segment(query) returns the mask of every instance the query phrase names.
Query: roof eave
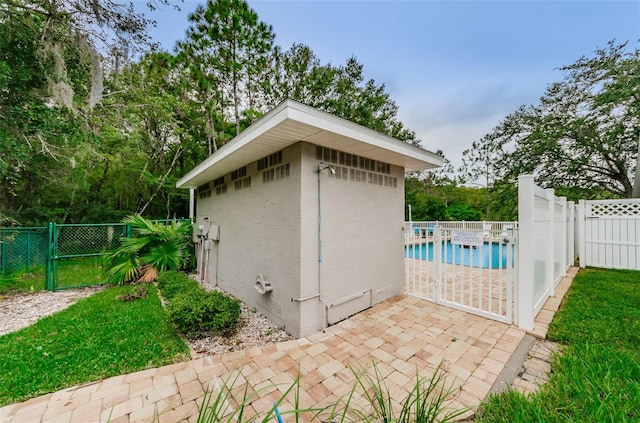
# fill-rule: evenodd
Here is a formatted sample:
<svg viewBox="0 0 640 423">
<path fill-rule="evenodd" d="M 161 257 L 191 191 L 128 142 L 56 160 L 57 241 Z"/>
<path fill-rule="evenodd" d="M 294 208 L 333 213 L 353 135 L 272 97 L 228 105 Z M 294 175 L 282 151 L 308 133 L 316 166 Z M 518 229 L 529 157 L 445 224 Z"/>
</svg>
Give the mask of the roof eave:
<svg viewBox="0 0 640 423">
<path fill-rule="evenodd" d="M 409 172 L 441 167 L 444 160 L 441 156 L 415 146 L 384 135 L 344 119 L 316 109 L 293 100 L 286 100 L 259 119 L 244 131 L 214 153 L 180 179 L 175 185 L 179 188 L 195 188 L 229 172 L 225 166 L 219 166 L 225 159 L 236 154 L 236 162 L 242 149 L 246 150 L 251 142 L 258 138 L 278 129 L 279 126 L 289 123 L 299 123 L 307 126 L 308 134 L 302 139 L 294 138 L 284 139 L 278 142 L 274 152 L 300 141 L 305 141 L 335 148 L 331 143 L 324 143 L 321 139 L 313 140 L 318 133 L 327 132 L 354 143 L 358 143 L 389 152 L 389 156 L 396 156 L 388 162 L 405 168 L 405 172 Z M 318 130 L 310 131 L 313 127 Z M 220 169 L 217 173 L 214 168 Z M 248 164 L 244 162 L 241 166 Z"/>
</svg>

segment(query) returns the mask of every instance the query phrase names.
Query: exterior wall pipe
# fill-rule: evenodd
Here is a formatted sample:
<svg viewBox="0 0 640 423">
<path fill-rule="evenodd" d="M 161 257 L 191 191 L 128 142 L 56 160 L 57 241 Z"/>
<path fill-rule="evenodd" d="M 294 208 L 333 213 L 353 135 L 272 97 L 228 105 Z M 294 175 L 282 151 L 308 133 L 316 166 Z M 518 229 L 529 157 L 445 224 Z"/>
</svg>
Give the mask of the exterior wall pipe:
<svg viewBox="0 0 640 423">
<path fill-rule="evenodd" d="M 321 195 L 321 174 L 322 170 L 327 169 L 334 175 L 335 171 L 330 165 L 323 167 L 323 163 L 321 160 L 317 165 L 316 171 L 317 175 L 317 192 L 318 196 L 317 200 L 318 204 L 318 231 L 317 235 L 318 241 L 318 274 L 317 278 L 318 286 L 318 293 L 313 297 L 318 297 L 320 302 L 323 304 L 323 315 L 322 330 L 324 331 L 328 325 L 328 307 L 325 301 L 322 297 L 321 269 L 323 261 L 322 256 L 322 218 Z"/>
<path fill-rule="evenodd" d="M 320 297 L 320 293 L 318 293 L 313 295 L 301 298 L 291 298 L 291 302 L 302 302 L 316 298 Z"/>
</svg>

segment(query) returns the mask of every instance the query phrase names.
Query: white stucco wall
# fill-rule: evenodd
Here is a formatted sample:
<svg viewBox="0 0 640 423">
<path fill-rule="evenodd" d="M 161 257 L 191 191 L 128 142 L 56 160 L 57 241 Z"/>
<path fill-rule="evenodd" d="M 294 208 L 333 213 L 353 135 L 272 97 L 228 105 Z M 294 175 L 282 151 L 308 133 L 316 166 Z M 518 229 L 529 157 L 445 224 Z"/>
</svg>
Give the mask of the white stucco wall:
<svg viewBox="0 0 640 423">
<path fill-rule="evenodd" d="M 217 281 L 220 286 L 259 311 L 294 335 L 300 333 L 294 322 L 298 321 L 298 306 L 290 300 L 299 295 L 300 263 L 300 144 L 284 150 L 282 164 L 290 163 L 290 176 L 279 180 L 263 183 L 262 172 L 257 171 L 257 162 L 247 164 L 247 176 L 251 176 L 251 187 L 236 191 L 233 182 L 228 182 L 226 194 L 217 195 L 213 192 L 210 198 L 199 200 L 197 206 L 197 216 L 209 216 L 212 222 L 220 226 L 220 241 L 211 248 L 207 276 L 209 281 Z M 272 284 L 273 291 L 266 295 L 259 295 L 254 287 L 257 274 L 262 274 L 264 278 Z M 226 175 L 226 181 L 230 181 L 230 175 Z"/>
<path fill-rule="evenodd" d="M 301 142 L 283 150 L 283 164 L 290 163 L 290 177 L 266 183 L 255 162 L 247 165 L 247 175 L 252 177 L 251 187 L 236 191 L 226 174 L 227 193 L 198 200 L 196 215 L 209 217 L 213 223 L 220 225 L 220 242 L 212 245 L 207 274 L 208 281 L 218 281 L 219 285 L 250 305 L 295 336 L 303 336 L 324 327 L 326 317 L 333 322 L 401 292 L 403 287 L 403 233 L 404 177 L 402 168 L 393 165 L 389 176 L 397 179 L 397 187 L 392 187 L 332 178 L 327 170 L 322 171 L 319 198 L 316 145 Z M 257 294 L 253 284 L 259 272 L 273 285 L 273 291 L 266 295 Z M 318 197 L 320 201 L 322 217 L 322 262 L 319 264 L 318 223 Z M 329 311 L 325 317 L 325 304 Z"/>
<path fill-rule="evenodd" d="M 320 288 L 324 302 L 327 306 L 329 323 L 333 323 L 378 302 L 402 292 L 404 283 L 403 236 L 404 178 L 403 169 L 392 165 L 390 177 L 395 177 L 398 184 L 396 188 L 333 178 L 327 168 L 320 173 L 321 243 L 322 261 L 318 266 L 318 195 L 316 146 L 304 143 L 302 170 L 302 208 L 305 212 L 302 219 L 302 281 L 318 279 L 318 267 L 320 267 Z M 303 309 L 303 331 L 312 331 L 322 326 L 322 321 L 317 321 L 311 310 L 306 314 Z M 325 162 L 324 166 L 337 167 L 341 165 Z"/>
</svg>

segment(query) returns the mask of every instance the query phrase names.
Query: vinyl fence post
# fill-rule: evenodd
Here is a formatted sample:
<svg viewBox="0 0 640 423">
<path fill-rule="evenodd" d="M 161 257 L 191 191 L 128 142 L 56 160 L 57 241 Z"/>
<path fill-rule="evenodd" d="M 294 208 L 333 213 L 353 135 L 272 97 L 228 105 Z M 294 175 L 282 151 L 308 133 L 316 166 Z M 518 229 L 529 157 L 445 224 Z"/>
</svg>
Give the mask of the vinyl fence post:
<svg viewBox="0 0 640 423">
<path fill-rule="evenodd" d="M 578 211 L 577 223 L 578 231 L 578 242 L 579 266 L 582 268 L 586 267 L 586 238 L 585 209 L 586 205 L 585 200 L 579 200 Z"/>
<path fill-rule="evenodd" d="M 559 268 L 560 273 L 563 277 L 566 276 L 567 264 L 568 233 L 567 214 L 567 197 L 560 197 L 562 208 L 562 219 L 561 223 L 562 227 L 562 240 L 561 251 L 560 270 Z"/>
<path fill-rule="evenodd" d="M 547 292 L 549 296 L 554 296 L 555 281 L 555 256 L 558 252 L 555 251 L 555 232 L 561 229 L 556 225 L 555 212 L 555 197 L 553 188 L 547 188 L 545 191 L 547 195 L 548 207 L 548 222 L 549 222 L 547 230 L 547 254 L 545 260 L 546 261 L 545 268 L 545 281 L 547 288 Z"/>
<path fill-rule="evenodd" d="M 533 308 L 534 278 L 534 175 L 521 175 L 518 179 L 518 210 L 519 232 L 518 265 L 518 274 L 515 286 L 516 298 L 517 306 L 516 324 L 521 328 L 528 330 L 533 329 L 534 323 Z"/>
<path fill-rule="evenodd" d="M 565 264 L 567 270 L 573 266 L 574 264 L 576 254 L 575 253 L 575 236 L 576 238 L 575 228 L 576 206 L 574 201 L 568 201 L 568 226 L 567 241 L 568 243 L 567 248 L 568 254 L 567 261 Z"/>
</svg>

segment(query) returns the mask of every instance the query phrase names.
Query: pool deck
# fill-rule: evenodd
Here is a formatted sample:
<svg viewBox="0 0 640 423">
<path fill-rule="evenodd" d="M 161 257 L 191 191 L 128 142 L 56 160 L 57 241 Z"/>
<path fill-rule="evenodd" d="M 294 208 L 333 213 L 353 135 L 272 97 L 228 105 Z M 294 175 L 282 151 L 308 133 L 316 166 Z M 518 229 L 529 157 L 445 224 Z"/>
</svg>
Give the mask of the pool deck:
<svg viewBox="0 0 640 423">
<path fill-rule="evenodd" d="M 393 399 L 404 398 L 408 386 L 412 388 L 417 372 L 424 376 L 430 377 L 440 365 L 448 385 L 454 388 L 450 406 L 456 408 L 469 407 L 468 417 L 489 392 L 527 333 L 519 328 L 433 303 L 413 296 L 400 295 L 379 304 L 340 323 L 301 339 L 182 362 L 158 368 L 154 368 L 73 387 L 0 408 L 0 423 L 61 422 L 157 422 L 162 423 L 195 422 L 206 389 L 217 390 L 230 375 L 238 375 L 233 392 L 242 392 L 246 387 L 258 396 L 246 410 L 264 415 L 298 377 L 300 407 L 330 405 L 353 387 L 354 376 L 349 366 L 370 369 L 374 362 L 384 378 Z M 543 337 L 577 271 L 572 267 L 536 319 L 533 335 Z M 280 406 L 281 411 L 291 410 L 295 395 L 291 392 Z M 312 414 L 299 416 L 301 422 L 312 421 Z"/>
</svg>

